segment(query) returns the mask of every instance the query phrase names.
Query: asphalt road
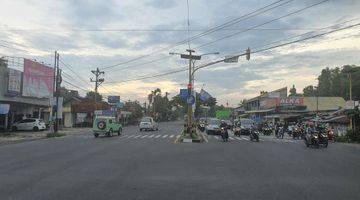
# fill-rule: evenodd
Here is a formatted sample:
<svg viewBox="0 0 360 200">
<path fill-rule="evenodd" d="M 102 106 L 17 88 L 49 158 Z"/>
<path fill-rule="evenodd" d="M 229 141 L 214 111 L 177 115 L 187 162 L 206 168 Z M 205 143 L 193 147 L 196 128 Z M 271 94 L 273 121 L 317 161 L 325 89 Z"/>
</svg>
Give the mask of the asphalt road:
<svg viewBox="0 0 360 200">
<path fill-rule="evenodd" d="M 326 149 L 306 148 L 302 141 L 287 140 L 277 140 L 271 137 L 263 137 L 259 143 L 247 141 L 247 137 L 233 137 L 230 143 L 224 143 L 210 135 L 208 143 L 196 144 L 177 144 L 173 143 L 181 128 L 181 123 L 160 123 L 160 131 L 148 132 L 139 132 L 136 127 L 125 127 L 123 136 L 108 138 L 95 138 L 87 131 L 61 138 L 40 140 L 9 145 L 0 146 L 0 200 L 15 199 L 37 200 L 44 199 L 123 199 L 215 199 L 348 199 L 360 199 L 360 149 L 357 145 L 332 144 Z"/>
</svg>

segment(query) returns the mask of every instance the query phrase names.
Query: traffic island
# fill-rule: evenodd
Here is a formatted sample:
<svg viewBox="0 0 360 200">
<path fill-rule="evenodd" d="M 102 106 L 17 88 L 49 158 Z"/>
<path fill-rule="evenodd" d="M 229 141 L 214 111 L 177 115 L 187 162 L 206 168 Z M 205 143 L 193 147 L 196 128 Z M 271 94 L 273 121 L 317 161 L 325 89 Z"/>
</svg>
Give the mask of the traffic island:
<svg viewBox="0 0 360 200">
<path fill-rule="evenodd" d="M 180 137 L 178 137 L 175 141 L 175 143 L 198 143 L 207 142 L 207 138 L 200 132 L 195 129 L 194 128 L 191 134 L 184 128 L 181 133 Z"/>
</svg>

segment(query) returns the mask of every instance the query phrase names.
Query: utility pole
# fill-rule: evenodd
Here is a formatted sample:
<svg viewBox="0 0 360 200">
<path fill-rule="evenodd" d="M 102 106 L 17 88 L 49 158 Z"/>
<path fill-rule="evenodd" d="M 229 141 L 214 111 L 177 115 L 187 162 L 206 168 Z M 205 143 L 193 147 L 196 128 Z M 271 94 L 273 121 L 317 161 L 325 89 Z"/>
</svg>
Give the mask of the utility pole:
<svg viewBox="0 0 360 200">
<path fill-rule="evenodd" d="M 349 70 L 348 74 L 349 80 L 349 99 L 351 103 L 352 100 L 352 70 Z M 353 120 L 353 117 L 351 117 L 349 125 L 352 131 L 355 131 L 353 127 L 353 122 L 352 124 Z M 354 111 L 355 109 L 355 100 L 354 102 Z"/>
<path fill-rule="evenodd" d="M 90 82 L 94 82 L 95 84 L 95 93 L 94 98 L 95 106 L 96 108 L 94 109 L 97 109 L 97 100 L 98 88 L 101 84 L 102 83 L 105 81 L 104 78 L 99 78 L 100 75 L 105 73 L 104 71 L 100 71 L 99 68 L 95 68 L 97 69 L 95 70 L 90 71 L 95 75 L 95 79 L 94 81 L 91 77 Z"/>
<path fill-rule="evenodd" d="M 58 110 L 59 106 L 58 107 L 59 102 L 59 98 L 60 94 L 59 90 L 62 79 L 61 81 L 61 71 L 59 68 L 59 54 L 56 50 L 55 52 L 55 56 L 54 71 L 55 80 L 54 82 L 55 88 L 55 92 L 54 96 L 56 99 L 56 107 L 55 112 L 53 112 L 55 120 L 54 125 L 54 133 L 57 133 L 59 124 L 58 114 Z"/>
</svg>

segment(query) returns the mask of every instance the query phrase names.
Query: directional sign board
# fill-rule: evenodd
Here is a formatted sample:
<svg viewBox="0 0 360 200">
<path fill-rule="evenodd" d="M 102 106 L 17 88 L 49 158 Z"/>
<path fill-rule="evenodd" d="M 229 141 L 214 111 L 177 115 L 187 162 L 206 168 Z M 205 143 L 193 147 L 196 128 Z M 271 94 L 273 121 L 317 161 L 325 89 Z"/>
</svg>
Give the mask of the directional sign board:
<svg viewBox="0 0 360 200">
<path fill-rule="evenodd" d="M 225 58 L 224 62 L 227 63 L 237 63 L 238 61 L 239 56 L 229 55 L 230 56 L 225 56 Z"/>
<path fill-rule="evenodd" d="M 187 97 L 187 104 L 189 105 L 193 105 L 195 102 L 195 97 L 192 95 L 191 95 Z"/>
</svg>

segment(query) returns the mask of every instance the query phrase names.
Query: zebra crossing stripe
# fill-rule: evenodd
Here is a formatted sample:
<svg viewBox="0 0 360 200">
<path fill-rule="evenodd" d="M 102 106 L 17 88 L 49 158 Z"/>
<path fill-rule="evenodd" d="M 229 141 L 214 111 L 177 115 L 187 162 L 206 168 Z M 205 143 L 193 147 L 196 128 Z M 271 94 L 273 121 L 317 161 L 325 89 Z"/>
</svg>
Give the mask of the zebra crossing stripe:
<svg viewBox="0 0 360 200">
<path fill-rule="evenodd" d="M 239 137 L 234 137 L 238 140 L 243 140 Z"/>
<path fill-rule="evenodd" d="M 244 137 L 240 138 L 248 141 L 249 141 L 249 139 Z"/>
<path fill-rule="evenodd" d="M 135 137 L 133 138 L 138 138 L 142 136 L 140 135 L 138 135 Z"/>
<path fill-rule="evenodd" d="M 164 135 L 163 138 L 165 138 L 169 135 Z"/>
<path fill-rule="evenodd" d="M 153 138 L 158 138 L 162 135 L 158 135 Z"/>
<path fill-rule="evenodd" d="M 144 138 L 148 136 L 149 135 L 145 135 L 140 138 Z"/>
<path fill-rule="evenodd" d="M 126 138 L 131 138 L 136 136 L 134 135 L 130 135 L 130 136 Z"/>
<path fill-rule="evenodd" d="M 181 135 L 177 135 L 176 138 L 179 138 L 180 136 Z"/>
<path fill-rule="evenodd" d="M 234 140 L 234 138 L 232 137 L 228 137 L 231 139 L 229 140 Z"/>
<path fill-rule="evenodd" d="M 219 140 L 219 137 L 217 136 L 212 136 L 216 139 Z"/>
<path fill-rule="evenodd" d="M 153 134 L 148 137 L 151 138 L 155 136 L 154 134 Z"/>
<path fill-rule="evenodd" d="M 174 136 L 174 135 L 170 135 L 169 138 L 175 137 Z"/>
</svg>

